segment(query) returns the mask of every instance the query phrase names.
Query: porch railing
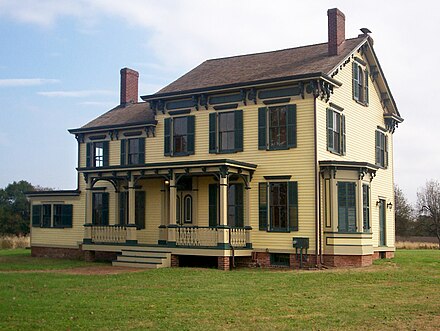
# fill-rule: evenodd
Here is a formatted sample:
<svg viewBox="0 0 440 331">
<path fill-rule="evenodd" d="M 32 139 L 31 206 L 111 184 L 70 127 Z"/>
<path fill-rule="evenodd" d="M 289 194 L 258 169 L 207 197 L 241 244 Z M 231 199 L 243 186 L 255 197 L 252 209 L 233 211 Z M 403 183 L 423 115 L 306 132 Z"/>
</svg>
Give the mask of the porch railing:
<svg viewBox="0 0 440 331">
<path fill-rule="evenodd" d="M 98 243 L 125 243 L 127 239 L 127 227 L 120 225 L 109 225 L 107 226 L 91 226 L 91 238 L 93 242 Z"/>
<path fill-rule="evenodd" d="M 176 246 L 184 246 L 195 247 L 199 246 L 208 247 L 214 247 L 218 245 L 218 234 L 219 228 L 215 227 L 186 226 L 185 226 L 180 226 L 175 228 L 176 230 Z M 246 247 L 247 243 L 247 235 L 246 231 L 249 231 L 245 228 L 228 227 L 223 230 L 226 230 L 228 234 L 229 238 L 229 242 L 232 247 Z"/>
<path fill-rule="evenodd" d="M 176 246 L 205 246 L 207 247 L 212 246 L 217 246 L 217 228 L 213 227 L 186 226 L 185 226 L 181 226 L 176 228 Z"/>
</svg>

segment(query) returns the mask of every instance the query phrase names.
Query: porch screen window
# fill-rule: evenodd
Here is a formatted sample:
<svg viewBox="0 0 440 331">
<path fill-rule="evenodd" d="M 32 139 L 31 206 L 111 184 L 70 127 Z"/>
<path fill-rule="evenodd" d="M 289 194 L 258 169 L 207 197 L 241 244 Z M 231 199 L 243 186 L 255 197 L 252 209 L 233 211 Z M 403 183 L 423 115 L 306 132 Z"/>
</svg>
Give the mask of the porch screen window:
<svg viewBox="0 0 440 331">
<path fill-rule="evenodd" d="M 357 232 L 356 223 L 356 184 L 352 182 L 338 182 L 338 232 Z"/>
<path fill-rule="evenodd" d="M 194 144 L 195 122 L 195 116 L 184 116 L 186 117 L 166 118 L 164 121 L 165 130 L 164 137 L 164 155 L 169 156 L 178 156 L 189 155 L 194 154 Z"/>
<path fill-rule="evenodd" d="M 209 116 L 209 153 L 231 153 L 241 151 L 243 150 L 243 114 L 242 110 L 231 111 L 233 112 L 211 113 Z"/>
<path fill-rule="evenodd" d="M 296 146 L 296 105 L 284 105 L 286 106 L 264 107 L 259 109 L 258 122 L 259 124 L 258 137 L 259 150 L 267 150 L 288 149 Z"/>
<path fill-rule="evenodd" d="M 376 161 L 375 164 L 381 167 L 386 168 L 388 167 L 388 137 L 382 132 L 378 130 L 376 130 L 375 141 L 375 151 L 376 153 L 375 157 Z"/>
<path fill-rule="evenodd" d="M 370 188 L 367 184 L 363 184 L 362 188 L 363 194 L 363 231 L 367 233 L 370 229 L 370 195 L 369 190 L 370 192 Z"/>
<path fill-rule="evenodd" d="M 368 105 L 369 101 L 369 97 L 368 76 L 369 76 L 368 71 L 363 69 L 362 66 L 355 62 L 353 62 L 353 99 L 366 106 Z"/>
<path fill-rule="evenodd" d="M 95 225 L 105 226 L 109 225 L 109 194 L 105 192 L 94 192 L 92 199 L 92 224 Z"/>
<path fill-rule="evenodd" d="M 32 205 L 32 227 L 59 228 L 67 228 L 72 227 L 73 205 L 71 204 L 45 204 L 41 205 Z"/>
<path fill-rule="evenodd" d="M 327 110 L 327 150 L 340 155 L 345 155 L 346 147 L 345 122 L 345 116 L 329 108 Z"/>
<path fill-rule="evenodd" d="M 243 210 L 243 184 L 239 183 L 234 183 L 229 186 L 228 195 L 228 225 L 232 227 L 244 227 Z"/>
<path fill-rule="evenodd" d="M 86 167 L 102 167 L 109 166 L 109 141 L 101 141 L 99 142 L 93 142 L 87 143 L 86 148 Z"/>
<path fill-rule="evenodd" d="M 298 231 L 298 187 L 297 182 L 272 182 L 268 183 L 259 183 L 259 229 L 268 231 L 281 232 Z"/>
<path fill-rule="evenodd" d="M 143 137 L 141 138 L 121 139 L 121 154 L 120 161 L 121 165 L 136 165 L 145 163 L 145 138 Z"/>
</svg>

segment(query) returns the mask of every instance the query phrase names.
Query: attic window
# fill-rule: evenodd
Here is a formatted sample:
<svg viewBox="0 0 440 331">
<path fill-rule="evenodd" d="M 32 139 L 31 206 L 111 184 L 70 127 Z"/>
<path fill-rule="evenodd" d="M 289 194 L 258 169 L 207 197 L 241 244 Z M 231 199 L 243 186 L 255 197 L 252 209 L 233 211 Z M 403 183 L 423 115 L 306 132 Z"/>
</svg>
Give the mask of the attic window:
<svg viewBox="0 0 440 331">
<path fill-rule="evenodd" d="M 363 68 L 359 63 L 353 62 L 353 99 L 364 106 L 368 106 L 369 100 L 369 94 L 368 79 L 369 77 L 368 70 Z"/>
</svg>

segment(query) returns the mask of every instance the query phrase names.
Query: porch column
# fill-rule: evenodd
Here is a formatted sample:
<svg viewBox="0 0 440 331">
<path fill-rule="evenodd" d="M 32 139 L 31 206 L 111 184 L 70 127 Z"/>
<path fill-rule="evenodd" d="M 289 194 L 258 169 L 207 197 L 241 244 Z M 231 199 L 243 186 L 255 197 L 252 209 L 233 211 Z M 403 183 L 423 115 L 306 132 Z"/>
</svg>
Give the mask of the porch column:
<svg viewBox="0 0 440 331">
<path fill-rule="evenodd" d="M 227 224 L 228 202 L 228 174 L 222 173 L 220 177 L 219 200 L 220 200 L 219 209 L 219 215 L 218 238 L 218 247 L 225 248 L 230 248 L 229 241 L 229 228 Z"/>
<path fill-rule="evenodd" d="M 86 198 L 85 215 L 84 234 L 83 243 L 86 244 L 91 244 L 92 242 L 92 217 L 93 209 L 92 211 L 93 204 L 92 181 L 89 177 L 86 181 Z"/>
<path fill-rule="evenodd" d="M 131 175 L 130 178 L 128 188 L 128 223 L 126 227 L 127 229 L 127 234 L 126 243 L 129 244 L 137 244 L 137 238 L 135 216 L 135 192 L 136 194 L 135 187 L 135 183 L 134 176 Z"/>
<path fill-rule="evenodd" d="M 252 248 L 251 232 L 252 228 L 250 225 L 250 187 L 248 183 L 245 188 L 245 205 L 244 222 L 244 226 L 246 233 L 246 248 Z"/>
<path fill-rule="evenodd" d="M 175 176 L 174 172 L 171 176 L 169 185 L 169 190 L 170 194 L 169 199 L 169 215 L 168 236 L 168 240 L 167 244 L 170 246 L 175 246 L 176 244 L 176 232 L 177 228 L 176 219 L 176 198 L 177 190 Z"/>
</svg>

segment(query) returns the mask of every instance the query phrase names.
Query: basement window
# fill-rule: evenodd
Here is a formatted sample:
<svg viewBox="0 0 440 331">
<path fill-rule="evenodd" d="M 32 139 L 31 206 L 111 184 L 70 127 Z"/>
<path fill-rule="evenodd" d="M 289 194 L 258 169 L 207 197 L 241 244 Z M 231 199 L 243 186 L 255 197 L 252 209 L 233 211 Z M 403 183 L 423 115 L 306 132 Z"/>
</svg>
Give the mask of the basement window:
<svg viewBox="0 0 440 331">
<path fill-rule="evenodd" d="M 289 254 L 277 253 L 271 253 L 270 256 L 270 262 L 272 266 L 278 266 L 289 267 L 290 265 L 290 256 Z"/>
</svg>

